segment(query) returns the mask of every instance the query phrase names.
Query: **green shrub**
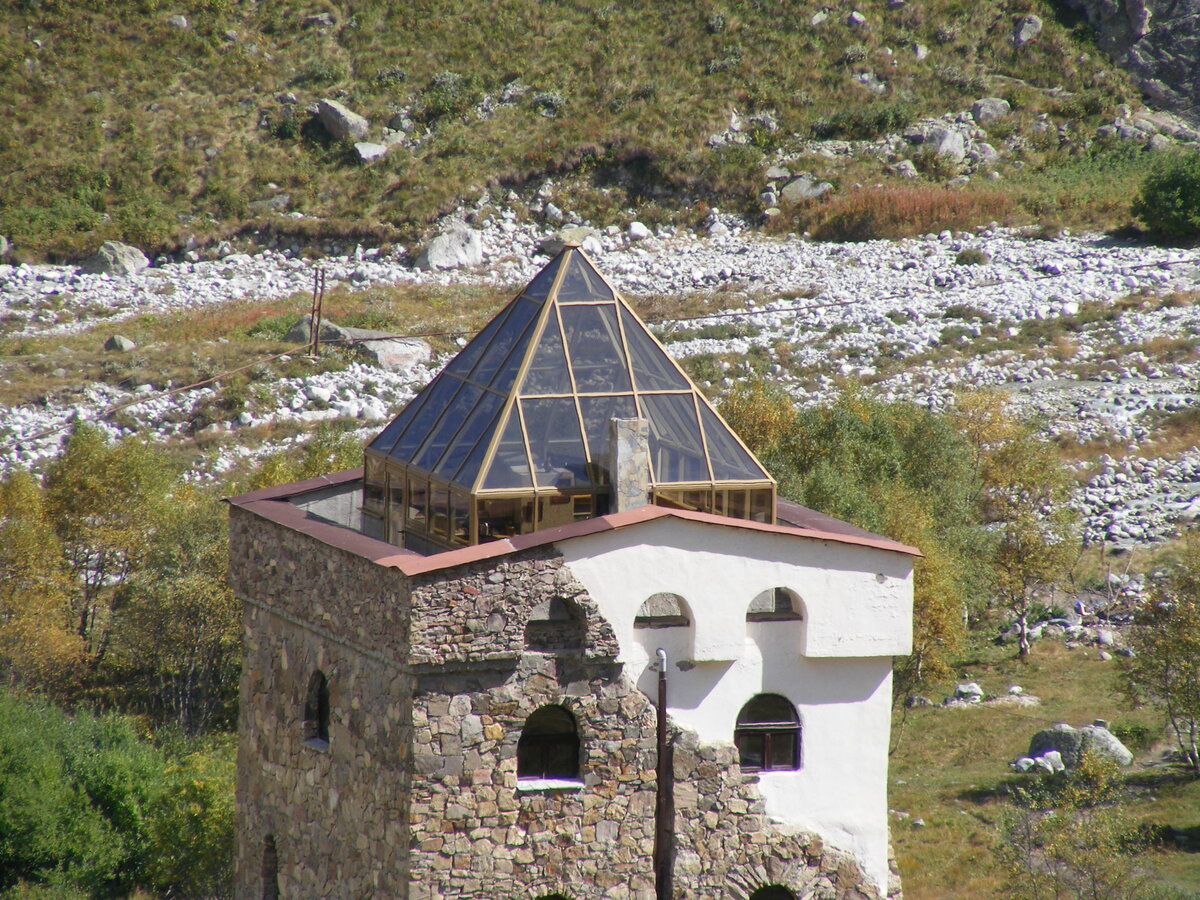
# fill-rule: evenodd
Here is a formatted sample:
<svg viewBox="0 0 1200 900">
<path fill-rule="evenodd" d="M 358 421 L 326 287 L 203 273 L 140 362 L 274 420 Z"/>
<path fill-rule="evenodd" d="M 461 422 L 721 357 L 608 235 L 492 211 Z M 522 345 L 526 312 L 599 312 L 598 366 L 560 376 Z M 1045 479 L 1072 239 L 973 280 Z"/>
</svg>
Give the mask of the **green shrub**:
<svg viewBox="0 0 1200 900">
<path fill-rule="evenodd" d="M 1172 155 L 1145 178 L 1139 195 L 1133 204 L 1132 213 L 1152 232 L 1166 238 L 1185 240 L 1200 237 L 1200 151 L 1192 151 Z"/>
<path fill-rule="evenodd" d="M 990 256 L 985 252 L 976 248 L 965 248 L 956 254 L 955 263 L 958 265 L 985 265 L 991 262 Z"/>
<path fill-rule="evenodd" d="M 414 118 L 427 123 L 444 117 L 461 115 L 470 109 L 479 98 L 480 92 L 474 80 L 452 71 L 444 71 L 435 75 L 421 92 L 417 99 L 414 110 Z"/>
</svg>

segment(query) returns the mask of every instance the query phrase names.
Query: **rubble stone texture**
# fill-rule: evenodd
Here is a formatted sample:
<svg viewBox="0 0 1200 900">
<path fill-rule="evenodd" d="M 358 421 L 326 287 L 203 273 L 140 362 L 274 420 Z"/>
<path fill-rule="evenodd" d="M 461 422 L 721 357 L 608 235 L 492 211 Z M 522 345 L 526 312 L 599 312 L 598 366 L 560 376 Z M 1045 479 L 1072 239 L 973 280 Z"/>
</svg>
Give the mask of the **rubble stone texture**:
<svg viewBox="0 0 1200 900">
<path fill-rule="evenodd" d="M 543 548 L 410 578 L 402 573 L 236 508 L 231 511 L 231 583 L 246 602 L 238 783 L 237 898 L 262 898 L 266 838 L 277 847 L 279 897 L 394 896 L 414 900 L 523 898 L 558 892 L 577 899 L 650 900 L 654 897 L 653 856 L 656 777 L 655 708 L 622 669 L 612 628 L 554 551 Z M 675 896 L 692 900 L 744 900 L 760 887 L 779 884 L 810 900 L 878 900 L 852 857 L 826 847 L 814 834 L 777 826 L 765 814 L 755 775 L 742 773 L 733 744 L 701 745 L 693 733 L 672 726 L 675 818 Z M 574 714 L 582 744 L 578 783 L 519 782 L 516 748 L 526 717 L 552 703 Z M 318 669 L 328 678 L 330 706 L 329 744 L 322 748 L 304 740 L 304 703 L 309 680 Z M 888 897 L 900 897 L 898 878 L 891 880 Z"/>
</svg>

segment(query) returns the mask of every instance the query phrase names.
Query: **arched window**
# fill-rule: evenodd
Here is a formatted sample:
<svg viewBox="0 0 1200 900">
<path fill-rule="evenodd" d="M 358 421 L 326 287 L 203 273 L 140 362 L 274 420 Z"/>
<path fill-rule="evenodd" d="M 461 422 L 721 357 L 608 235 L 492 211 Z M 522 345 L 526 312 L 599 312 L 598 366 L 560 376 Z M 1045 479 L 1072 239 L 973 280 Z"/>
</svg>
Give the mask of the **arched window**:
<svg viewBox="0 0 1200 900">
<path fill-rule="evenodd" d="M 577 779 L 579 774 L 579 758 L 580 744 L 573 715 L 561 706 L 546 706 L 538 709 L 528 717 L 518 743 L 517 763 L 519 779 Z"/>
<path fill-rule="evenodd" d="M 735 741 L 739 754 L 741 768 L 749 770 L 793 770 L 800 768 L 800 750 L 801 730 L 799 718 L 792 704 L 784 697 L 773 694 L 763 694 L 755 697 L 744 705 L 737 718 Z"/>
<path fill-rule="evenodd" d="M 324 674 L 319 669 L 310 677 L 304 708 L 304 740 L 310 746 L 323 749 L 329 746 L 329 724 L 330 708 L 328 683 Z"/>
<path fill-rule="evenodd" d="M 528 649 L 543 652 L 577 650 L 583 646 L 585 635 L 585 624 L 583 615 L 571 600 L 555 597 L 542 602 L 532 610 L 525 629 L 525 638 Z"/>
<path fill-rule="evenodd" d="M 796 900 L 796 895 L 790 890 L 784 887 L 777 885 L 773 885 L 760 888 L 750 895 L 749 900 Z"/>
<path fill-rule="evenodd" d="M 280 895 L 278 881 L 278 856 L 274 835 L 269 835 L 265 838 L 262 863 L 262 900 L 279 900 Z"/>
<path fill-rule="evenodd" d="M 634 628 L 660 628 L 690 625 L 690 619 L 686 602 L 682 597 L 674 593 L 660 592 L 649 597 L 640 607 L 634 620 Z"/>
<path fill-rule="evenodd" d="M 788 588 L 776 587 L 763 591 L 752 600 L 747 610 L 746 619 L 751 622 L 756 621 L 801 620 L 802 601 Z"/>
</svg>

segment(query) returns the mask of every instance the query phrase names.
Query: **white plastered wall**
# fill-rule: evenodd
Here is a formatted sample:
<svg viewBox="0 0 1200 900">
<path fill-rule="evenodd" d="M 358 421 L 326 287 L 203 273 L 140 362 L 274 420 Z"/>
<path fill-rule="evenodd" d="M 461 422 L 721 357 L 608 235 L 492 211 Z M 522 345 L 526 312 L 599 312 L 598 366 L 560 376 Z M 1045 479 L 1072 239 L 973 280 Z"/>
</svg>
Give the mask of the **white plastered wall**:
<svg viewBox="0 0 1200 900">
<path fill-rule="evenodd" d="M 653 697 L 658 675 L 651 669 L 658 646 L 668 653 L 668 701 L 673 719 L 708 742 L 731 743 L 739 708 L 757 693 L 778 693 L 795 704 L 803 727 L 800 771 L 760 773 L 760 785 L 768 814 L 780 822 L 812 830 L 833 846 L 854 854 L 883 893 L 887 879 L 887 755 L 890 724 L 891 656 L 909 653 L 911 642 L 912 560 L 903 554 L 834 542 L 671 519 L 660 519 L 637 526 L 563 541 L 557 548 L 613 626 L 628 673 Z M 664 629 L 634 629 L 633 621 L 642 601 L 657 592 L 679 593 L 691 608 L 692 626 Z M 803 621 L 745 622 L 746 607 L 759 592 L 774 587 L 788 587 L 804 602 Z"/>
</svg>

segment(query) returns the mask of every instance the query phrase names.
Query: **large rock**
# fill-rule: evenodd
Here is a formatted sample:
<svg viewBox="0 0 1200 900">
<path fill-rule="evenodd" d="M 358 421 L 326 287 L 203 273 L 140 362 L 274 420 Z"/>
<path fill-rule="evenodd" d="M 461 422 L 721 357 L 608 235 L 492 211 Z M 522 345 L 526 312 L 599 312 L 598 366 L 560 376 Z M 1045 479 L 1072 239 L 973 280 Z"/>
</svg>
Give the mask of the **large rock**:
<svg viewBox="0 0 1200 900">
<path fill-rule="evenodd" d="M 89 274 L 104 274 L 131 275 L 148 267 L 150 261 L 138 248 L 115 241 L 105 241 L 95 253 L 81 264 L 79 272 Z"/>
<path fill-rule="evenodd" d="M 966 155 L 965 141 L 962 133 L 955 129 L 945 126 L 935 125 L 926 132 L 923 145 L 935 154 L 949 159 L 954 162 L 962 162 Z"/>
<path fill-rule="evenodd" d="M 359 140 L 365 137 L 369 128 L 369 123 L 367 119 L 349 109 L 337 101 L 322 99 L 318 106 L 318 115 L 322 124 L 330 135 L 338 140 L 352 139 Z"/>
<path fill-rule="evenodd" d="M 398 372 L 408 371 L 418 364 L 426 362 L 431 358 L 431 349 L 428 343 L 419 339 L 395 337 L 386 332 L 342 326 L 328 321 L 322 321 L 320 335 L 321 341 L 336 341 L 348 343 L 363 357 L 379 367 Z M 306 314 L 294 323 L 285 336 L 286 341 L 298 343 L 308 343 L 312 317 Z"/>
<path fill-rule="evenodd" d="M 1002 98 L 988 97 L 977 100 L 972 104 L 971 113 L 975 122 L 980 125 L 984 125 L 993 121 L 1007 117 L 1011 110 L 1010 104 Z"/>
<path fill-rule="evenodd" d="M 792 204 L 821 197 L 833 189 L 832 183 L 824 182 L 818 183 L 805 175 L 794 179 L 784 186 L 780 192 L 780 198 L 783 202 Z"/>
<path fill-rule="evenodd" d="M 357 142 L 353 145 L 359 162 L 369 162 L 382 157 L 388 152 L 388 145 L 371 142 Z"/>
<path fill-rule="evenodd" d="M 1078 766 L 1085 752 L 1111 760 L 1121 766 L 1129 766 L 1133 760 L 1133 754 L 1107 728 L 1099 724 L 1088 725 L 1078 729 L 1061 723 L 1050 728 L 1037 732 L 1031 740 L 1028 756 L 1035 758 L 1041 757 L 1052 751 L 1058 752 L 1065 767 L 1072 770 Z"/>
<path fill-rule="evenodd" d="M 480 265 L 483 260 L 481 233 L 461 225 L 434 237 L 416 261 L 416 267 L 425 270 L 450 269 Z"/>
<path fill-rule="evenodd" d="M 1018 19 L 1014 25 L 1011 41 L 1017 48 L 1037 38 L 1043 27 L 1043 22 L 1037 15 L 1029 14 Z"/>
</svg>

